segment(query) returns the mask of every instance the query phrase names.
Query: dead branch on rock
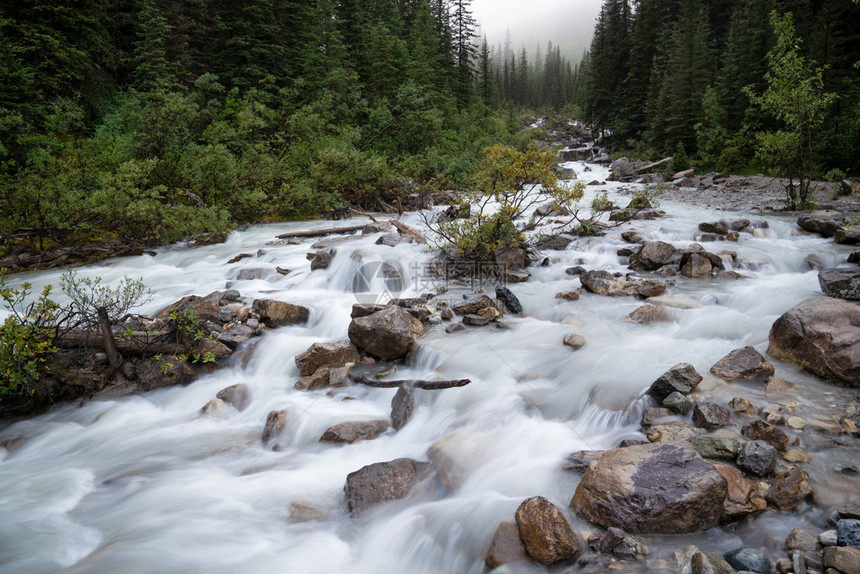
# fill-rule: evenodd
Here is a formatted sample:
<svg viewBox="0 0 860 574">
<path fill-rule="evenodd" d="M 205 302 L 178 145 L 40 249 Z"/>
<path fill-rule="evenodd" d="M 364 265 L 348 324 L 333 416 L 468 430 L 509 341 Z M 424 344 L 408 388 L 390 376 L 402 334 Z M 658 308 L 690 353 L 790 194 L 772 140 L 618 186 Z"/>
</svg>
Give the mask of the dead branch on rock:
<svg viewBox="0 0 860 574">
<path fill-rule="evenodd" d="M 364 225 L 355 226 L 338 227 L 315 230 L 310 230 L 290 232 L 278 235 L 277 239 L 302 238 L 323 236 L 331 234 L 339 234 L 354 233 L 363 229 Z"/>
</svg>

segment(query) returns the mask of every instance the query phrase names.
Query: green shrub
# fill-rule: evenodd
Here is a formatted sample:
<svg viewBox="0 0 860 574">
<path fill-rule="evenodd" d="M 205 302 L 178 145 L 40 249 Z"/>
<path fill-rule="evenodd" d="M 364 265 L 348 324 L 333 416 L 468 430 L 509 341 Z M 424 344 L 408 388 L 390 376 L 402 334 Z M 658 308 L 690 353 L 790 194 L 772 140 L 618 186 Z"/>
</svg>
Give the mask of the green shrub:
<svg viewBox="0 0 860 574">
<path fill-rule="evenodd" d="M 31 284 L 23 283 L 18 289 L 7 286 L 4 274 L 0 274 L 0 298 L 5 309 L 11 313 L 0 326 L 0 395 L 22 395 L 33 394 L 44 365 L 56 351 L 53 341 L 56 331 L 56 322 L 58 306 L 48 298 L 51 290 L 51 286 L 46 286 L 36 300 L 28 304 L 26 302 L 30 295 Z"/>
</svg>

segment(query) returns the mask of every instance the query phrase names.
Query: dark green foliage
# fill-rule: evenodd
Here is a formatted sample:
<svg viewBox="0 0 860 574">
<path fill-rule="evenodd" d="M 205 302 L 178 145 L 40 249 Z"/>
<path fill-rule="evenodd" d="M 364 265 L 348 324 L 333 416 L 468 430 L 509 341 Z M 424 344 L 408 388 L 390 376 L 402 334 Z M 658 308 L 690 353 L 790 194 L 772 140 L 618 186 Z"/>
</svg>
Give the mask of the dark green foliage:
<svg viewBox="0 0 860 574">
<path fill-rule="evenodd" d="M 577 71 L 580 80 L 573 99 L 597 130 L 611 133 L 608 143 L 637 149 L 639 154 L 655 158 L 670 155 L 681 145 L 692 163 L 706 169 L 768 171 L 787 174 L 776 140 L 756 141 L 755 132 L 773 132 L 781 125 L 777 118 L 751 102 L 749 93 L 761 93 L 767 88 L 768 54 L 777 41 L 769 17 L 771 10 L 793 15 L 801 48 L 799 55 L 824 66 L 823 91 L 837 94 L 836 101 L 822 110 L 823 116 L 805 153 L 822 172 L 838 167 L 851 176 L 860 172 L 860 85 L 857 66 L 860 61 L 860 6 L 849 0 L 732 0 L 725 2 L 662 0 L 636 0 L 633 11 L 626 14 L 623 0 L 605 0 L 590 49 Z"/>
</svg>

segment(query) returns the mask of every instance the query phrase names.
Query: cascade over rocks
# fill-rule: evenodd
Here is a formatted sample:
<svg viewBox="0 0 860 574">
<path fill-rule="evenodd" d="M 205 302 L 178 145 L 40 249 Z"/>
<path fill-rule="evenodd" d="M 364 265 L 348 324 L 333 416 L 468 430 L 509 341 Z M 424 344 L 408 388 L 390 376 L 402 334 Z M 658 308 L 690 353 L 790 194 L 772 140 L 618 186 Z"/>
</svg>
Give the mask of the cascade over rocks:
<svg viewBox="0 0 860 574">
<path fill-rule="evenodd" d="M 610 450 L 590 464 L 576 490 L 570 505 L 580 517 L 605 527 L 615 526 L 631 533 L 685 533 L 708 529 L 719 524 L 728 492 L 726 480 L 687 443 L 656 443 Z"/>
<path fill-rule="evenodd" d="M 805 370 L 825 379 L 841 384 L 860 387 L 860 306 L 838 299 L 819 297 L 806 300 L 795 306 L 775 321 L 770 331 L 768 353 L 771 357 L 796 363 Z"/>
</svg>

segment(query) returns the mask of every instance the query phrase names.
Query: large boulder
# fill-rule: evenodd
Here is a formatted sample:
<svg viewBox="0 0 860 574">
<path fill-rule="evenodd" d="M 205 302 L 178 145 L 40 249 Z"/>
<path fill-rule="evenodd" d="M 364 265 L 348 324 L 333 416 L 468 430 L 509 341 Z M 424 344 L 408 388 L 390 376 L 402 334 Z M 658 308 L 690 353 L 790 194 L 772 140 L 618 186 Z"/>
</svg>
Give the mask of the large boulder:
<svg viewBox="0 0 860 574">
<path fill-rule="evenodd" d="M 768 354 L 775 358 L 796 363 L 805 370 L 825 379 L 855 387 L 860 386 L 860 306 L 838 299 L 819 297 L 802 302 L 777 319 L 770 329 Z"/>
<path fill-rule="evenodd" d="M 816 233 L 826 238 L 833 237 L 841 227 L 839 223 L 832 220 L 815 218 L 810 216 L 802 216 L 797 221 L 797 225 L 801 228 L 812 233 Z"/>
<path fill-rule="evenodd" d="M 137 387 L 143 391 L 149 391 L 168 386 L 179 385 L 186 385 L 197 379 L 198 375 L 194 367 L 184 361 L 177 359 L 166 360 L 148 359 L 138 366 L 137 371 L 138 380 Z"/>
<path fill-rule="evenodd" d="M 860 300 L 860 267 L 854 267 L 846 268 L 837 268 L 819 271 L 818 280 L 823 293 L 827 296 L 852 301 L 856 301 Z"/>
<path fill-rule="evenodd" d="M 608 528 L 614 526 L 632 533 L 688 533 L 707 529 L 717 525 L 722 517 L 725 500 L 728 494 L 726 479 L 721 476 L 710 463 L 701 458 L 691 445 L 683 443 L 655 443 L 610 450 L 590 464 L 576 490 L 570 505 L 580 517 Z"/>
<path fill-rule="evenodd" d="M 312 344 L 306 351 L 295 356 L 295 361 L 303 377 L 311 376 L 321 367 L 341 367 L 349 363 L 357 363 L 361 358 L 356 346 L 347 340 L 333 342 Z"/>
<path fill-rule="evenodd" d="M 517 510 L 515 516 L 520 535 L 527 552 L 535 561 L 547 566 L 559 561 L 574 558 L 580 553 L 580 543 L 567 520 L 559 509 L 544 497 L 536 496 L 523 501 Z"/>
<path fill-rule="evenodd" d="M 860 244 L 860 225 L 856 225 L 848 228 L 842 228 L 836 231 L 834 238 L 835 243 L 850 245 L 856 245 Z"/>
<path fill-rule="evenodd" d="M 710 372 L 715 375 L 728 381 L 743 380 L 753 380 L 757 379 L 766 380 L 773 376 L 775 369 L 752 345 L 732 351 L 711 367 Z"/>
<path fill-rule="evenodd" d="M 394 360 L 404 358 L 412 349 L 417 338 L 424 334 L 425 330 L 421 322 L 414 317 L 406 310 L 398 306 L 390 306 L 369 316 L 356 318 L 351 321 L 348 330 L 349 338 L 358 348 L 384 360 Z"/>
<path fill-rule="evenodd" d="M 386 502 L 405 498 L 418 484 L 432 476 L 432 468 L 429 463 L 421 462 L 406 458 L 402 458 L 387 462 L 375 463 L 364 467 L 348 475 L 345 488 L 348 508 L 351 515 L 356 516 L 373 506 Z"/>
<path fill-rule="evenodd" d="M 219 318 L 221 311 L 220 302 L 225 295 L 225 291 L 215 291 L 204 297 L 193 295 L 185 297 L 156 313 L 153 318 L 167 320 L 174 311 L 182 311 L 186 309 L 190 309 L 199 317 L 202 322 L 209 321 L 217 324 L 221 323 Z"/>
<path fill-rule="evenodd" d="M 305 307 L 278 301 L 263 299 L 258 299 L 253 302 L 252 309 L 258 313 L 261 322 L 268 327 L 273 328 L 289 325 L 293 325 L 306 323 L 309 318 L 309 310 Z"/>
<path fill-rule="evenodd" d="M 630 256 L 629 263 L 629 267 L 638 271 L 654 271 L 665 265 L 680 262 L 681 252 L 673 246 L 665 242 L 659 241 L 646 242 L 638 252 Z"/>
</svg>

